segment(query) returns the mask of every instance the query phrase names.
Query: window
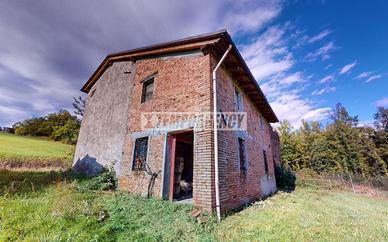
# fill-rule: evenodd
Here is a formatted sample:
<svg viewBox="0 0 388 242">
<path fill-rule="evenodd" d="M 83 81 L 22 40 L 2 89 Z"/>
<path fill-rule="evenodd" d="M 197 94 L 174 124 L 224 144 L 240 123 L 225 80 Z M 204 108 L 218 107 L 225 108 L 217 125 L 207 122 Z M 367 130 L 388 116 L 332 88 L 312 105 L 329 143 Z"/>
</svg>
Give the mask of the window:
<svg viewBox="0 0 388 242">
<path fill-rule="evenodd" d="M 147 157 L 148 141 L 148 137 L 142 137 L 144 138 L 140 138 L 136 139 L 135 143 L 134 154 L 133 159 L 132 170 L 135 171 L 145 170 L 145 168 Z"/>
<path fill-rule="evenodd" d="M 240 168 L 240 172 L 244 174 L 246 173 L 246 153 L 245 140 L 241 138 L 238 138 L 239 148 L 239 156 Z"/>
<path fill-rule="evenodd" d="M 151 78 L 143 82 L 142 94 L 141 99 L 141 103 L 143 103 L 147 101 L 152 99 L 153 95 L 154 83 L 154 77 Z"/>
<path fill-rule="evenodd" d="M 235 101 L 236 109 L 238 112 L 242 112 L 243 111 L 242 98 L 241 94 L 236 88 L 235 91 Z"/>
<path fill-rule="evenodd" d="M 268 165 L 266 152 L 267 151 L 263 150 L 263 154 L 264 160 L 265 172 L 267 176 L 269 172 L 268 168 Z"/>
</svg>

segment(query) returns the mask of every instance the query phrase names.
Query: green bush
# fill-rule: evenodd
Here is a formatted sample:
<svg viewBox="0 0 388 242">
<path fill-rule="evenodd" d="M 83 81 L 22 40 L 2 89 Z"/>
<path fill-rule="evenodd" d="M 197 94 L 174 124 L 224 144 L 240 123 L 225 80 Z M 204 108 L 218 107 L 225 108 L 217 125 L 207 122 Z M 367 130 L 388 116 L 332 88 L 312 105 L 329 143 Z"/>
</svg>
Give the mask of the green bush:
<svg viewBox="0 0 388 242">
<path fill-rule="evenodd" d="M 115 170 L 113 165 L 106 169 L 99 175 L 90 179 L 85 180 L 85 181 L 80 183 L 80 190 L 115 190 L 117 187 L 118 182 L 116 176 Z"/>
<path fill-rule="evenodd" d="M 275 169 L 275 173 L 277 186 L 278 188 L 293 189 L 295 188 L 296 177 L 294 173 L 290 167 L 282 164 L 280 165 L 276 165 Z"/>
</svg>

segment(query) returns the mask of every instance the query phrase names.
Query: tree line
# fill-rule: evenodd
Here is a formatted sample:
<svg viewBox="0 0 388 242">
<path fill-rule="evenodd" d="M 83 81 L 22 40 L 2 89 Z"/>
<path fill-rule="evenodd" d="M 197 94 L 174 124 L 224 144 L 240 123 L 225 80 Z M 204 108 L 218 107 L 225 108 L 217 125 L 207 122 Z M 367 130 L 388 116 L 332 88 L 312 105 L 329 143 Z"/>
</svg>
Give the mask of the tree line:
<svg viewBox="0 0 388 242">
<path fill-rule="evenodd" d="M 282 121 L 277 129 L 280 137 L 281 145 L 281 153 L 283 164 L 290 167 L 295 171 L 306 169 L 311 169 L 318 173 L 328 172 L 333 173 L 344 173 L 361 175 L 365 177 L 376 176 L 388 176 L 388 109 L 380 106 L 374 117 L 374 123 L 373 127 L 358 127 L 358 116 L 350 116 L 344 107 L 339 102 L 335 107 L 330 117 L 331 122 L 324 126 L 317 122 L 310 122 L 302 121 L 301 127 L 297 129 L 293 128 L 288 121 Z"/>
<path fill-rule="evenodd" d="M 61 110 L 56 113 L 52 113 L 42 117 L 30 118 L 20 122 L 18 122 L 13 125 L 14 131 L 16 135 L 42 136 L 50 138 L 54 140 L 63 142 L 69 144 L 74 144 L 77 142 L 78 134 L 80 127 L 80 121 L 77 117 L 72 115 L 66 110 Z"/>
<path fill-rule="evenodd" d="M 15 133 L 17 135 L 40 136 L 50 138 L 56 141 L 60 141 L 64 143 L 71 144 L 76 144 L 81 123 L 81 121 L 76 115 L 82 117 L 85 109 L 86 100 L 80 96 L 77 98 L 73 97 L 73 106 L 75 115 L 71 115 L 67 110 L 60 110 L 56 113 L 52 113 L 41 117 L 29 118 L 17 123 L 13 124 L 12 129 L 12 133 Z"/>
</svg>

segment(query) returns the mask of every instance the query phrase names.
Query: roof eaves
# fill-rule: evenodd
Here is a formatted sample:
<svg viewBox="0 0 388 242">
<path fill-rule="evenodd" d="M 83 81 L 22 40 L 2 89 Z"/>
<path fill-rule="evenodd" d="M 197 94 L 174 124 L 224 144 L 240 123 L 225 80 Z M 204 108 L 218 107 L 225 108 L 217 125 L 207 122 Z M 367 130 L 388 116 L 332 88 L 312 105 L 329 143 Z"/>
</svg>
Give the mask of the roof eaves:
<svg viewBox="0 0 388 242">
<path fill-rule="evenodd" d="M 263 99 L 266 105 L 270 109 L 271 115 L 275 118 L 272 120 L 269 121 L 271 122 L 279 122 L 279 121 L 277 117 L 269 103 L 254 77 L 246 63 L 233 41 L 230 35 L 226 32 L 225 36 L 228 40 L 231 45 L 232 43 L 233 48 L 238 59 L 244 69 L 244 70 L 259 93 L 260 95 Z"/>
<path fill-rule="evenodd" d="M 81 89 L 81 91 L 87 93 L 90 89 L 91 86 L 95 84 L 95 79 L 99 77 L 105 70 L 109 66 L 109 62 L 117 59 L 124 56 L 129 56 L 129 55 L 147 51 L 157 50 L 162 48 L 166 48 L 176 46 L 187 44 L 193 42 L 193 43 L 212 39 L 219 37 L 225 36 L 227 33 L 226 29 L 218 31 L 200 35 L 190 37 L 173 41 L 148 46 L 134 49 L 126 51 L 114 53 L 107 55 L 95 71 Z"/>
</svg>

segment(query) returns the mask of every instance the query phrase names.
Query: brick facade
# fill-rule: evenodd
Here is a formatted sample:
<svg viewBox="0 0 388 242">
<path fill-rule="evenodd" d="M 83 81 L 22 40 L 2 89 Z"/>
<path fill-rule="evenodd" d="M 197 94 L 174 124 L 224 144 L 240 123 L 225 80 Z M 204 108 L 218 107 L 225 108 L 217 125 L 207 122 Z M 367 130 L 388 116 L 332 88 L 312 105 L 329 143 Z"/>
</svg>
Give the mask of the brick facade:
<svg viewBox="0 0 388 242">
<path fill-rule="evenodd" d="M 129 111 L 128 128 L 128 132 L 123 150 L 123 157 L 119 177 L 119 187 L 120 189 L 142 194 L 146 194 L 149 180 L 149 175 L 142 172 L 135 172 L 131 171 L 133 155 L 133 146 L 136 137 L 142 136 L 149 136 L 149 148 L 147 161 L 152 171 L 158 172 L 158 176 L 156 180 L 153 193 L 155 197 L 161 197 L 163 172 L 168 172 L 163 170 L 166 133 L 150 134 L 146 132 L 142 134 L 140 123 L 141 112 L 211 112 L 211 104 L 212 100 L 211 96 L 210 61 L 209 55 L 203 55 L 201 51 L 196 54 L 152 59 L 136 60 L 136 71 L 132 96 L 132 104 Z M 194 130 L 194 145 L 193 190 L 193 203 L 197 206 L 209 210 L 211 210 L 214 199 L 214 174 L 212 146 L 212 132 L 209 130 L 206 131 Z M 141 98 L 142 86 L 141 82 L 145 77 L 157 72 L 154 83 L 154 94 L 152 99 L 144 103 L 140 102 Z"/>
<path fill-rule="evenodd" d="M 217 86 L 218 108 L 224 112 L 237 112 L 236 107 L 235 88 L 242 94 L 243 111 L 247 114 L 247 131 L 219 131 L 219 157 L 220 191 L 220 202 L 223 210 L 234 208 L 268 195 L 276 191 L 276 184 L 274 174 L 274 169 L 272 156 L 271 135 L 272 129 L 270 125 L 263 117 L 242 90 L 225 68 L 219 70 Z M 238 138 L 245 139 L 247 166 L 246 173 L 240 171 L 240 166 L 238 154 Z M 265 174 L 263 150 L 267 152 L 267 157 L 269 173 Z"/>
<path fill-rule="evenodd" d="M 147 163 L 152 171 L 158 174 L 151 195 L 157 198 L 165 198 L 168 191 L 170 171 L 168 143 L 170 132 L 164 131 L 141 130 L 141 114 L 147 112 L 213 112 L 212 87 L 212 71 L 221 56 L 211 49 L 214 45 L 189 51 L 182 51 L 159 55 L 134 58 L 112 63 L 104 62 L 108 67 L 101 75 L 97 70 L 95 75 L 100 75 L 95 84 L 85 84 L 84 88 L 89 92 L 84 119 L 81 127 L 80 138 L 77 144 L 77 160 L 82 160 L 84 156 L 91 157 L 100 164 L 109 165 L 110 152 L 118 161 L 116 167 L 119 183 L 119 189 L 138 194 L 147 195 L 150 175 L 143 171 L 132 171 L 133 154 L 136 138 L 148 137 Z M 229 69 L 233 61 L 221 66 L 217 73 L 217 95 L 218 111 L 229 112 L 236 112 L 235 90 L 240 91 L 242 98 L 243 110 L 247 115 L 247 131 L 218 131 L 219 158 L 220 198 L 222 212 L 270 194 L 276 191 L 274 171 L 274 161 L 280 163 L 279 140 L 267 120 L 269 117 L 276 121 L 276 116 L 267 110 L 264 115 L 258 110 L 258 106 L 244 90 Z M 193 129 L 193 203 L 195 207 L 210 211 L 215 210 L 214 159 L 213 144 L 214 138 L 212 129 Z M 145 102 L 141 102 L 143 84 L 142 80 L 154 74 L 153 98 Z M 246 173 L 240 171 L 238 138 L 245 140 L 247 165 Z M 266 150 L 268 165 L 268 174 L 265 173 L 263 151 Z M 91 98 L 94 89 L 99 96 Z M 202 42 L 204 37 L 198 37 Z M 189 42 L 187 48 L 192 47 Z M 172 119 L 169 124 L 174 124 Z"/>
</svg>

